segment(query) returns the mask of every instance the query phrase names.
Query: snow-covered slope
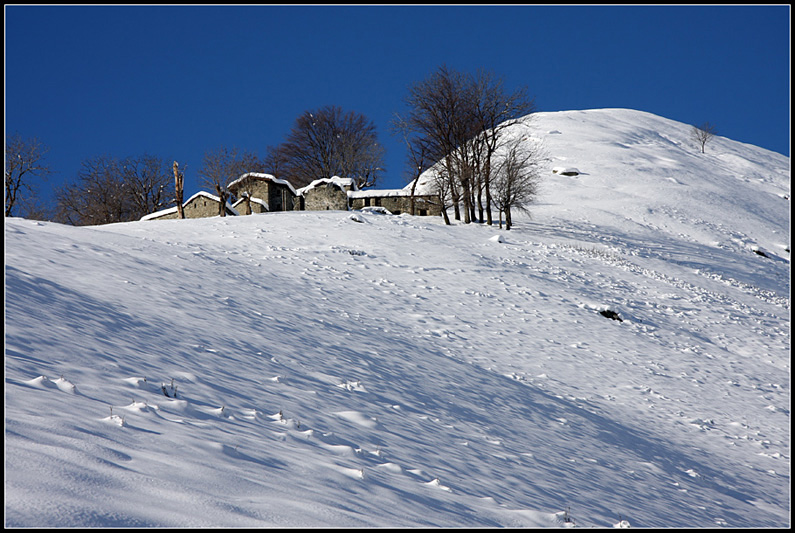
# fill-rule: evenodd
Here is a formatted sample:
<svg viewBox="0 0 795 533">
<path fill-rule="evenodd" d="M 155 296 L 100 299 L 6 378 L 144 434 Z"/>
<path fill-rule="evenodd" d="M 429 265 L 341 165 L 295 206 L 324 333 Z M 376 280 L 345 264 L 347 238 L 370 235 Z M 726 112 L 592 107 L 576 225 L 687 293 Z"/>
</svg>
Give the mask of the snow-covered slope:
<svg viewBox="0 0 795 533">
<path fill-rule="evenodd" d="M 508 130 L 507 137 L 523 137 L 546 158 L 547 173 L 543 175 L 541 204 L 534 209 L 535 218 L 546 222 L 559 221 L 567 227 L 608 227 L 613 232 L 690 242 L 720 248 L 760 249 L 789 260 L 789 222 L 790 160 L 781 154 L 716 136 L 707 144 L 705 154 L 691 139 L 691 126 L 643 112 L 625 109 L 598 109 L 581 111 L 538 113 L 529 116 Z M 432 187 L 428 176 L 422 176 L 418 190 L 426 191 Z M 578 176 L 563 176 L 558 170 L 575 170 Z"/>
<path fill-rule="evenodd" d="M 718 137 L 702 153 L 688 142 L 688 126 L 634 110 L 596 110 L 539 114 L 515 131 L 541 144 L 549 157 L 542 195 L 531 219 L 521 218 L 509 233 L 475 224 L 444 226 L 440 219 L 339 212 L 274 213 L 244 217 L 140 222 L 80 228 L 16 219 L 5 220 L 6 268 L 5 514 L 7 526 L 220 526 L 350 527 L 363 526 L 613 526 L 625 521 L 635 527 L 783 527 L 789 525 L 790 437 L 789 158 Z M 556 167 L 580 170 L 575 177 L 551 172 Z"/>
</svg>

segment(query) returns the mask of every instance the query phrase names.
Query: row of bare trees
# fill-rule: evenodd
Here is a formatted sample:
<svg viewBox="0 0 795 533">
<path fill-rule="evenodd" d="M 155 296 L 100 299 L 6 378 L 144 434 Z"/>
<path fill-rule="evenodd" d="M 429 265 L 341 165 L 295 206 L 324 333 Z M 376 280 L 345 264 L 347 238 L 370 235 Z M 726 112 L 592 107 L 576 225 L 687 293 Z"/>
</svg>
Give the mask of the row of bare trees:
<svg viewBox="0 0 795 533">
<path fill-rule="evenodd" d="M 477 221 L 493 224 L 492 212 L 495 208 L 500 214 L 500 225 L 505 214 L 506 226 L 510 230 L 512 208 L 524 210 L 536 196 L 539 179 L 537 168 L 541 154 L 525 139 L 509 133 L 513 126 L 535 111 L 535 106 L 524 88 L 512 92 L 507 90 L 503 80 L 484 70 L 472 76 L 443 66 L 426 79 L 412 86 L 405 100 L 408 110 L 405 115 L 396 115 L 392 125 L 406 142 L 410 169 L 414 180 L 427 168 L 431 168 L 435 191 L 443 201 L 443 215 L 449 224 L 447 209 L 452 207 L 455 219 L 469 223 Z"/>
<path fill-rule="evenodd" d="M 67 183 L 55 189 L 56 211 L 54 220 L 74 225 L 91 225 L 130 221 L 139 219 L 145 215 L 172 205 L 173 199 L 171 184 L 171 168 L 162 158 L 149 155 L 121 159 L 109 156 L 100 156 L 84 161 L 75 181 Z"/>
<path fill-rule="evenodd" d="M 452 210 L 457 221 L 493 223 L 493 211 L 499 212 L 499 224 L 511 229 L 513 209 L 525 211 L 537 196 L 540 179 L 539 166 L 544 154 L 520 132 L 536 109 L 525 88 L 509 92 L 502 79 L 485 70 L 470 75 L 442 66 L 426 79 L 410 87 L 405 100 L 407 112 L 394 116 L 391 133 L 401 136 L 406 146 L 408 181 L 413 184 L 412 197 L 422 174 L 432 176 L 433 190 L 442 199 L 442 215 L 449 224 L 448 209 Z M 5 179 L 5 215 L 52 220 L 78 225 L 129 221 L 176 204 L 181 214 L 185 169 L 150 155 L 120 159 L 106 156 L 85 160 L 74 181 L 54 189 L 55 208 L 41 201 L 41 189 L 52 172 L 44 160 L 48 149 L 39 141 L 14 135 L 6 138 Z M 375 186 L 384 173 L 385 150 L 379 141 L 374 123 L 363 115 L 333 105 L 301 113 L 281 144 L 268 147 L 264 160 L 251 152 L 224 147 L 206 152 L 197 173 L 204 185 L 219 196 L 219 214 L 224 217 L 229 183 L 246 172 L 264 172 L 289 181 L 298 188 L 318 179 L 337 175 L 354 179 L 360 189 Z M 715 134 L 715 128 L 708 123 L 692 129 L 692 137 L 702 150 Z"/>
<path fill-rule="evenodd" d="M 495 163 L 495 154 L 509 146 L 505 132 L 512 123 L 535 110 L 524 91 L 506 93 L 502 82 L 486 72 L 471 76 L 442 67 L 432 77 L 412 87 L 407 100 L 410 112 L 404 117 L 396 116 L 394 128 L 405 139 L 413 184 L 423 171 L 433 167 L 437 179 L 437 191 L 445 202 L 443 213 L 448 222 L 446 207 L 453 207 L 456 219 L 492 221 L 492 212 L 495 207 L 510 225 L 510 208 L 524 206 L 531 197 L 532 154 L 521 153 L 518 145 L 507 153 L 513 160 L 500 159 L 500 164 Z M 333 106 L 327 106 L 301 114 L 282 144 L 268 148 L 265 160 L 252 153 L 228 147 L 206 152 L 198 173 L 204 184 L 219 197 L 219 215 L 225 215 L 224 206 L 229 199 L 228 183 L 246 172 L 266 172 L 288 180 L 298 188 L 317 179 L 336 175 L 353 178 L 360 189 L 375 186 L 384 171 L 384 149 L 378 140 L 375 125 L 363 115 Z M 75 180 L 55 190 L 56 207 L 55 220 L 76 225 L 99 224 L 128 221 L 175 204 L 182 205 L 182 179 L 185 170 L 156 157 L 146 155 L 121 159 L 104 156 L 85 161 Z M 9 185 L 9 159 L 7 155 L 7 216 L 11 215 L 28 182 L 22 171 L 16 171 L 17 180 Z M 29 164 L 28 176 L 35 170 L 43 176 L 50 170 Z M 28 149 L 33 164 L 39 160 L 40 153 Z"/>
<path fill-rule="evenodd" d="M 77 225 L 89 225 L 138 220 L 143 216 L 176 204 L 179 218 L 185 218 L 183 210 L 185 167 L 181 168 L 176 160 L 169 166 L 168 162 L 158 157 L 145 155 L 140 157 L 129 157 L 121 160 L 104 156 L 85 161 L 75 181 L 56 189 L 56 221 Z M 201 166 L 197 172 L 204 186 L 214 191 L 219 198 L 219 216 L 226 216 L 225 206 L 230 198 L 226 187 L 231 180 L 247 172 L 265 172 L 265 164 L 252 152 L 223 147 L 205 152 Z"/>
<path fill-rule="evenodd" d="M 101 156 L 84 161 L 75 179 L 53 190 L 55 207 L 48 207 L 42 202 L 39 188 L 52 172 L 45 162 L 46 147 L 36 139 L 27 140 L 16 135 L 6 139 L 6 201 L 5 216 L 19 216 L 51 220 L 74 225 L 92 225 L 136 220 L 147 214 L 176 204 L 180 218 L 184 217 L 182 210 L 185 167 L 180 168 L 176 161 L 171 165 L 161 158 L 148 155 L 121 159 L 108 156 Z M 374 124 L 361 114 L 345 111 L 335 106 L 328 106 L 301 114 L 282 144 L 268 148 L 266 159 L 260 159 L 254 152 L 224 147 L 206 151 L 197 173 L 202 183 L 219 197 L 219 215 L 226 215 L 225 206 L 230 197 L 227 187 L 231 181 L 248 172 L 264 172 L 288 180 L 297 188 L 320 178 L 338 175 L 353 178 L 360 188 L 373 187 L 384 171 L 384 149 L 379 142 Z"/>
<path fill-rule="evenodd" d="M 54 205 L 46 200 L 42 189 L 53 172 L 45 160 L 48 149 L 38 138 L 24 138 L 17 133 L 6 138 L 5 167 L 5 217 L 18 216 L 31 219 L 50 220 L 75 225 L 88 225 L 130 221 L 173 204 L 170 168 L 161 158 L 149 155 L 121 159 L 108 156 L 101 156 L 84 161 L 74 181 L 54 188 L 52 194 Z"/>
</svg>

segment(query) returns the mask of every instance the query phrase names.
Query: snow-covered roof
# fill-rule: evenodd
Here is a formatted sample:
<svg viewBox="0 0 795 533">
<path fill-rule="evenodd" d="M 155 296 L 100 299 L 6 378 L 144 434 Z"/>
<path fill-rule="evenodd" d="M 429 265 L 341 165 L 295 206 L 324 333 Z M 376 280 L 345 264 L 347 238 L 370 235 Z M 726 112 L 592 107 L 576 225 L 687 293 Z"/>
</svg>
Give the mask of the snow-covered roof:
<svg viewBox="0 0 795 533">
<path fill-rule="evenodd" d="M 220 198 L 217 196 L 205 191 L 199 191 L 184 202 L 183 206 L 185 206 L 195 199 L 197 197 L 202 196 L 204 197 L 220 203 Z M 226 201 L 226 208 L 231 211 L 235 215 L 240 215 L 233 206 Z"/>
<path fill-rule="evenodd" d="M 270 211 L 269 206 L 266 201 L 256 197 L 249 197 L 249 201 L 252 203 L 255 203 L 265 207 L 266 210 Z M 239 205 L 245 201 L 245 198 L 239 198 L 232 206 L 236 208 Z"/>
<path fill-rule="evenodd" d="M 154 212 L 141 217 L 141 221 L 149 220 L 154 218 L 158 218 L 165 215 L 176 213 L 178 209 L 175 205 L 174 207 L 169 208 L 165 209 Z"/>
<path fill-rule="evenodd" d="M 297 191 L 299 195 L 303 195 L 307 192 L 320 185 L 330 183 L 336 185 L 342 189 L 350 188 L 354 191 L 358 191 L 358 187 L 355 180 L 351 178 L 343 178 L 338 176 L 334 176 L 330 178 L 321 178 L 313 181 L 313 182 Z"/>
<path fill-rule="evenodd" d="M 348 198 L 361 198 L 384 197 L 406 197 L 411 196 L 411 189 L 367 189 L 369 190 L 352 191 L 348 192 Z M 422 196 L 418 191 L 414 196 Z"/>
<path fill-rule="evenodd" d="M 156 218 L 177 212 L 178 208 L 175 206 L 173 207 L 151 213 L 141 218 L 140 221 Z M 200 196 L 210 199 L 216 202 L 220 202 L 220 198 L 205 191 L 199 191 L 193 195 L 187 200 L 183 202 L 183 207 L 187 206 L 191 201 Z M 233 214 L 237 216 L 239 214 L 235 208 L 226 201 L 226 208 Z"/>
<path fill-rule="evenodd" d="M 415 194 L 416 195 L 436 194 L 435 174 L 433 169 L 429 169 L 415 180 L 407 184 L 403 189 L 410 195 L 411 190 L 414 185 L 414 181 L 416 181 Z"/>
<path fill-rule="evenodd" d="M 572 167 L 567 167 L 557 166 L 552 169 L 552 173 L 571 176 L 575 176 L 581 173 L 579 169 Z"/>
<path fill-rule="evenodd" d="M 233 188 L 244 180 L 248 178 L 264 180 L 268 180 L 278 184 L 285 185 L 289 188 L 294 195 L 298 195 L 298 194 L 292 184 L 286 180 L 277 178 L 270 174 L 254 172 L 248 172 L 228 184 L 227 187 L 229 189 Z"/>
</svg>

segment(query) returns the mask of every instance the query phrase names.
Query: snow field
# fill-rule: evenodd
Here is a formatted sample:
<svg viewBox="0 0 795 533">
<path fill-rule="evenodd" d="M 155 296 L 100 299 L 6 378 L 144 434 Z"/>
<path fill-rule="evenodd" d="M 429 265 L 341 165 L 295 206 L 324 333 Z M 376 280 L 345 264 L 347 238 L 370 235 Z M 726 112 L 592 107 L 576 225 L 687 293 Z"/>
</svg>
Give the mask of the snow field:
<svg viewBox="0 0 795 533">
<path fill-rule="evenodd" d="M 542 201 L 508 233 L 478 225 L 444 226 L 441 220 L 369 213 L 277 213 L 235 218 L 142 222 L 81 229 L 9 218 L 6 225 L 6 525 L 20 527 L 495 527 L 621 527 L 781 527 L 789 521 L 789 258 L 778 244 L 788 245 L 788 186 L 778 163 L 756 156 L 756 149 L 721 139 L 705 173 L 704 158 L 688 155 L 669 121 L 627 110 L 541 114 L 536 125 L 551 156 L 550 166 L 577 167 L 579 176 L 548 175 Z M 752 245 L 771 252 L 769 258 L 753 253 Z M 600 315 L 614 311 L 622 321 Z"/>
</svg>

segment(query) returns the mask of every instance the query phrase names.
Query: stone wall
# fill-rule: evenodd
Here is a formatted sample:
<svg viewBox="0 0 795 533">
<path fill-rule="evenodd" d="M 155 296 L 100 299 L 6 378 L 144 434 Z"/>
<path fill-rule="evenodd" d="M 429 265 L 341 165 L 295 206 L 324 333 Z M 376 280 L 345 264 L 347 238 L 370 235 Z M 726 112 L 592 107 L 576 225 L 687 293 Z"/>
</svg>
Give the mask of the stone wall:
<svg viewBox="0 0 795 533">
<path fill-rule="evenodd" d="M 202 218 L 219 216 L 219 201 L 217 198 L 205 193 L 197 193 L 184 204 L 184 210 L 185 218 Z M 147 220 L 155 220 L 178 219 L 179 215 L 176 208 L 171 208 L 158 213 L 154 213 L 143 218 Z M 234 216 L 238 214 L 236 211 L 227 207 L 227 216 Z"/>
<path fill-rule="evenodd" d="M 348 210 L 348 199 L 347 192 L 334 183 L 323 183 L 315 186 L 305 192 L 304 195 L 303 209 L 310 211 L 325 210 Z"/>
<path fill-rule="evenodd" d="M 378 196 L 374 190 L 373 194 L 365 195 L 356 195 L 351 200 L 351 209 L 360 209 L 364 207 L 383 207 L 394 214 L 411 214 L 411 195 L 392 195 Z M 441 204 L 437 195 L 416 195 L 414 198 L 414 214 L 417 216 L 441 216 Z"/>
<path fill-rule="evenodd" d="M 218 216 L 219 214 L 219 202 L 208 197 L 204 196 L 198 196 L 187 203 L 184 207 L 185 218 L 200 218 Z"/>
<path fill-rule="evenodd" d="M 274 181 L 268 177 L 252 176 L 246 176 L 240 180 L 237 180 L 230 188 L 230 192 L 237 197 L 241 197 L 245 192 L 249 193 L 252 198 L 258 198 L 267 203 L 270 211 L 287 211 L 300 209 L 294 191 L 287 185 L 278 180 Z"/>
<path fill-rule="evenodd" d="M 233 206 L 237 211 L 239 215 L 259 214 L 268 212 L 269 210 L 266 204 L 260 199 L 255 197 L 246 201 L 245 198 L 238 200 Z"/>
</svg>

